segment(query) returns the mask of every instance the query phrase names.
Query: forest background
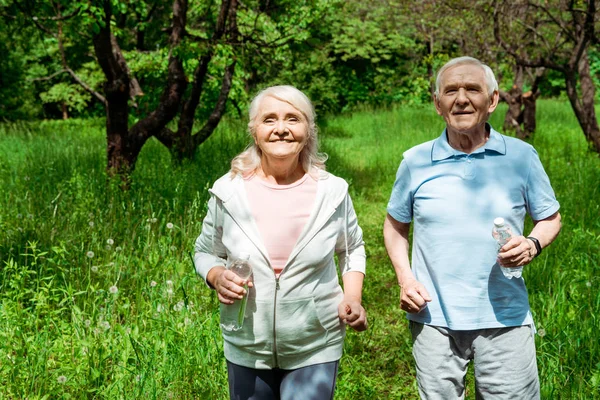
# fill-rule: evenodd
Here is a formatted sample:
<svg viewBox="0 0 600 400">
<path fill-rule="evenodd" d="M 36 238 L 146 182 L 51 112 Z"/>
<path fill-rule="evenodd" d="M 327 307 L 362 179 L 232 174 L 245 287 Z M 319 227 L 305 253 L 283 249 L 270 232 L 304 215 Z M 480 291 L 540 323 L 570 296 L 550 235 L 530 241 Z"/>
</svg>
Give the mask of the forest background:
<svg viewBox="0 0 600 400">
<path fill-rule="evenodd" d="M 399 292 L 380 236 L 386 202 L 403 150 L 439 135 L 444 124 L 430 105 L 435 71 L 452 56 L 469 55 L 482 59 L 496 71 L 504 102 L 492 117 L 493 127 L 531 142 L 538 150 L 561 203 L 564 226 L 559 239 L 525 273 L 539 334 L 536 338 L 543 398 L 600 398 L 600 319 L 600 205 L 600 131 L 595 113 L 599 65 L 596 1 L 457 1 L 284 1 L 121 1 L 0 0 L 0 231 L 0 398 L 226 398 L 227 383 L 218 324 L 218 300 L 193 273 L 189 254 L 204 217 L 208 186 L 228 169 L 228 161 L 248 143 L 245 126 L 248 102 L 261 88 L 274 84 L 292 84 L 306 92 L 316 105 L 323 149 L 329 156 L 328 169 L 348 180 L 366 240 L 369 264 L 364 300 L 372 328 L 363 334 L 349 333 L 341 366 L 337 399 L 417 398 L 409 335 L 397 304 Z M 471 374 L 467 397 L 474 397 Z"/>
</svg>

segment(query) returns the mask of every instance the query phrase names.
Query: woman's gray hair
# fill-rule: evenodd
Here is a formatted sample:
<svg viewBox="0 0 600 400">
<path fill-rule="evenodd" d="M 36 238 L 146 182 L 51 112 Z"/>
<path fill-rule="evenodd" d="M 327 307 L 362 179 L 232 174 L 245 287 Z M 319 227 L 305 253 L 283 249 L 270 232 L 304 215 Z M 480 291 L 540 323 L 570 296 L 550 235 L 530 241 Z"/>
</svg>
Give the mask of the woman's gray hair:
<svg viewBox="0 0 600 400">
<path fill-rule="evenodd" d="M 298 110 L 306 120 L 308 132 L 307 141 L 299 156 L 299 161 L 306 172 L 311 173 L 315 172 L 314 169 L 321 170 L 325 170 L 326 155 L 318 152 L 318 134 L 315 122 L 315 113 L 313 105 L 306 95 L 295 87 L 286 85 L 268 87 L 257 94 L 250 104 L 249 113 L 248 131 L 251 137 L 254 138 L 256 129 L 257 120 L 262 102 L 267 97 L 271 97 L 289 104 Z M 243 176 L 247 176 L 253 173 L 260 167 L 262 152 L 253 139 L 249 146 L 241 153 L 234 158 L 231 163 L 231 171 L 232 175 L 240 174 Z"/>
<path fill-rule="evenodd" d="M 495 91 L 498 91 L 498 84 L 491 68 L 477 59 L 472 57 L 464 56 L 463 57 L 453 58 L 441 67 L 437 74 L 435 85 L 435 97 L 439 99 L 439 91 L 441 84 L 441 77 L 446 70 L 458 65 L 473 65 L 483 68 L 488 94 L 491 97 Z"/>
</svg>

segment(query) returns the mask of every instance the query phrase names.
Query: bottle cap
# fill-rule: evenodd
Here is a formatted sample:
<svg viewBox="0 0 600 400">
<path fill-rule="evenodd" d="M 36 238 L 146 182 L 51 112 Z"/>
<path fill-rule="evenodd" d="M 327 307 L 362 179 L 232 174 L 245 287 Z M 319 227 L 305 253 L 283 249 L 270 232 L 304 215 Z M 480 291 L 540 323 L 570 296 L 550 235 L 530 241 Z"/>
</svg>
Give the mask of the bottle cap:
<svg viewBox="0 0 600 400">
<path fill-rule="evenodd" d="M 498 217 L 494 219 L 494 225 L 498 227 L 503 226 L 505 221 L 504 222 L 504 218 L 500 217 Z"/>
</svg>

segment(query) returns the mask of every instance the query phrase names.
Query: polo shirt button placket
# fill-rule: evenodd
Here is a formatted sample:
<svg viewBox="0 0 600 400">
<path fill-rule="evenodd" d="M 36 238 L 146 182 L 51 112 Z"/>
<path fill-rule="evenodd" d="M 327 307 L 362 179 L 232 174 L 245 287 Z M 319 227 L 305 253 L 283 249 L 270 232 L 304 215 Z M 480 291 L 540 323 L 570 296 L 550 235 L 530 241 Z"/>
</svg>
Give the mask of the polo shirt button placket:
<svg viewBox="0 0 600 400">
<path fill-rule="evenodd" d="M 468 180 L 473 180 L 475 176 L 475 172 L 473 163 L 470 157 L 470 155 L 466 155 L 464 159 L 465 163 L 464 164 L 464 168 L 463 179 Z"/>
</svg>

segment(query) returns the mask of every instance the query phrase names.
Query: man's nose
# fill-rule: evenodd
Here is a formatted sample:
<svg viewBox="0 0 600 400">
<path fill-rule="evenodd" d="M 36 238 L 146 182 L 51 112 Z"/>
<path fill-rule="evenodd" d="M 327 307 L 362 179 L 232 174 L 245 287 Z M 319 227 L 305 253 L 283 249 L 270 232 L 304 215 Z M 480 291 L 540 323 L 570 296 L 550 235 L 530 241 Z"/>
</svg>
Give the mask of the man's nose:
<svg viewBox="0 0 600 400">
<path fill-rule="evenodd" d="M 458 91 L 457 95 L 456 102 L 461 104 L 468 103 L 469 101 L 466 89 L 462 88 L 459 88 Z"/>
</svg>

